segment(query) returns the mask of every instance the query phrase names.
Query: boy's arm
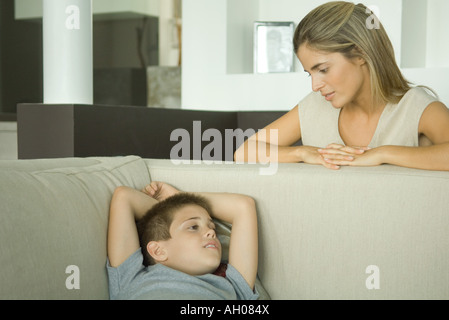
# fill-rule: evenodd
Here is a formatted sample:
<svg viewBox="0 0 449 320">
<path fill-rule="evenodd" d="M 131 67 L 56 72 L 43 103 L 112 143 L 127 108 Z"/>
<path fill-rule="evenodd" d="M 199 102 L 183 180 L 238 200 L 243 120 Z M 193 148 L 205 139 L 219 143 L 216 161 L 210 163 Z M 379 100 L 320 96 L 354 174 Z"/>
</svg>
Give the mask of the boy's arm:
<svg viewBox="0 0 449 320">
<path fill-rule="evenodd" d="M 232 224 L 232 228 L 229 249 L 229 263 L 240 272 L 251 288 L 254 289 L 258 265 L 258 233 L 256 207 L 253 199 L 247 196 L 238 194 L 216 193 L 196 193 L 208 200 L 212 207 L 214 218 L 227 222 Z"/>
<path fill-rule="evenodd" d="M 157 201 L 144 193 L 134 189 L 126 187 L 118 187 L 115 191 L 111 200 L 108 233 L 108 256 L 111 267 L 117 267 L 121 264 L 131 255 L 140 248 L 140 244 L 137 231 L 136 221 L 142 218 L 145 214 Z"/>
</svg>

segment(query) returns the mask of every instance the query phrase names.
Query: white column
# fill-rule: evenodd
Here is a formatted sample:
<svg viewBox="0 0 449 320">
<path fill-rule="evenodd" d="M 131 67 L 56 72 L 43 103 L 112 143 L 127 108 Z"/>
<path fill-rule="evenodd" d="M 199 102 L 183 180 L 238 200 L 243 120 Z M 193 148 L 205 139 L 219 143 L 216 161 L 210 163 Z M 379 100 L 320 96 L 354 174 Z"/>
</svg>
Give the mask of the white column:
<svg viewBox="0 0 449 320">
<path fill-rule="evenodd" d="M 92 0 L 43 0 L 43 48 L 44 100 L 44 104 L 57 104 L 61 103 L 76 104 L 93 104 L 93 69 L 92 34 Z"/>
</svg>

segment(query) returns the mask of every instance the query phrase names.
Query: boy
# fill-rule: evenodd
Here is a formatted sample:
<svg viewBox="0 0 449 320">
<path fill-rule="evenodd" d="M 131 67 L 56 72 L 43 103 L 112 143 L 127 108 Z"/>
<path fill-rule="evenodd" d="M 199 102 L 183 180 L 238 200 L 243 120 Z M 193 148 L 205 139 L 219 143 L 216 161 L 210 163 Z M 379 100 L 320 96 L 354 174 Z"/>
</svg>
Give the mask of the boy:
<svg viewBox="0 0 449 320">
<path fill-rule="evenodd" d="M 256 278 L 258 257 L 257 220 L 255 204 L 252 198 L 243 195 L 218 193 L 184 193 L 167 184 L 159 182 L 153 182 L 141 192 L 127 187 L 120 187 L 116 189 L 111 201 L 108 235 L 108 269 L 110 299 L 187 299 L 191 300 L 202 299 L 239 299 L 246 300 L 259 298 L 254 288 Z M 230 240 L 228 265 L 221 265 L 221 245 L 218 240 L 212 218 L 233 224 Z"/>
</svg>

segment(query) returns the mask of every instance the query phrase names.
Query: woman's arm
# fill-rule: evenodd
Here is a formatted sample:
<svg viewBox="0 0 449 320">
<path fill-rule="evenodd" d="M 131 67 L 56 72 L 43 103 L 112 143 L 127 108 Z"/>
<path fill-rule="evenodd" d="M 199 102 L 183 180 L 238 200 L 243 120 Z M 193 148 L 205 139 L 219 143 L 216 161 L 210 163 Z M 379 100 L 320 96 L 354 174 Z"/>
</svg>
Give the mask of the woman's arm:
<svg viewBox="0 0 449 320">
<path fill-rule="evenodd" d="M 449 171 L 449 110 L 442 102 L 434 102 L 427 107 L 421 118 L 419 126 L 419 134 L 424 136 L 434 144 L 430 146 L 414 148 L 397 147 L 389 146 L 384 148 L 383 153 L 384 162 L 395 165 L 420 169 L 443 171 Z"/>
<path fill-rule="evenodd" d="M 235 162 L 262 162 L 266 158 L 272 158 L 272 151 L 276 149 L 278 158 L 277 162 L 300 162 L 300 156 L 297 147 L 289 147 L 300 139 L 301 135 L 298 114 L 298 107 L 296 107 L 286 114 L 255 134 L 243 143 L 236 151 L 234 155 Z"/>
<path fill-rule="evenodd" d="M 383 164 L 390 164 L 405 167 L 427 170 L 445 171 L 449 171 L 449 110 L 445 105 L 440 102 L 434 102 L 427 107 L 422 116 L 419 126 L 419 134 L 423 135 L 431 141 L 433 145 L 422 147 L 384 146 L 369 150 L 364 151 L 362 155 L 356 155 L 345 152 L 343 146 L 333 145 L 326 149 L 320 151 L 330 164 L 342 166 L 375 166 Z M 341 155 L 352 156 L 353 160 L 349 161 L 334 158 L 335 155 Z"/>
<path fill-rule="evenodd" d="M 338 169 L 338 166 L 325 162 L 323 158 L 318 151 L 318 148 L 310 146 L 291 146 L 301 139 L 301 132 L 298 111 L 298 105 L 291 111 L 267 126 L 244 142 L 237 150 L 234 155 L 235 162 L 245 162 L 264 163 L 268 162 L 289 163 L 294 163 L 303 162 L 311 164 L 319 164 L 331 169 Z"/>
<path fill-rule="evenodd" d="M 381 162 L 399 166 L 419 169 L 441 171 L 449 171 L 449 143 L 445 143 L 437 145 L 425 147 L 408 147 L 388 146 L 382 147 L 381 153 L 384 160 Z"/>
</svg>

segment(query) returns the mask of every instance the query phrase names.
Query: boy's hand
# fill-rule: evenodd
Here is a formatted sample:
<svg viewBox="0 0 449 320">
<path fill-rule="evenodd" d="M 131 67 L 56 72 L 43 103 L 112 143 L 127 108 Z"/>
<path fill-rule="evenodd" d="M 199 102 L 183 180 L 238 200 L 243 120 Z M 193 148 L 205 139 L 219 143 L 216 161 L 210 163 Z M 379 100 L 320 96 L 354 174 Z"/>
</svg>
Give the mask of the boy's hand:
<svg viewBox="0 0 449 320">
<path fill-rule="evenodd" d="M 162 201 L 180 192 L 179 190 L 172 186 L 168 184 L 161 182 L 157 181 L 153 181 L 143 189 L 142 188 L 142 192 L 159 201 Z"/>
</svg>

